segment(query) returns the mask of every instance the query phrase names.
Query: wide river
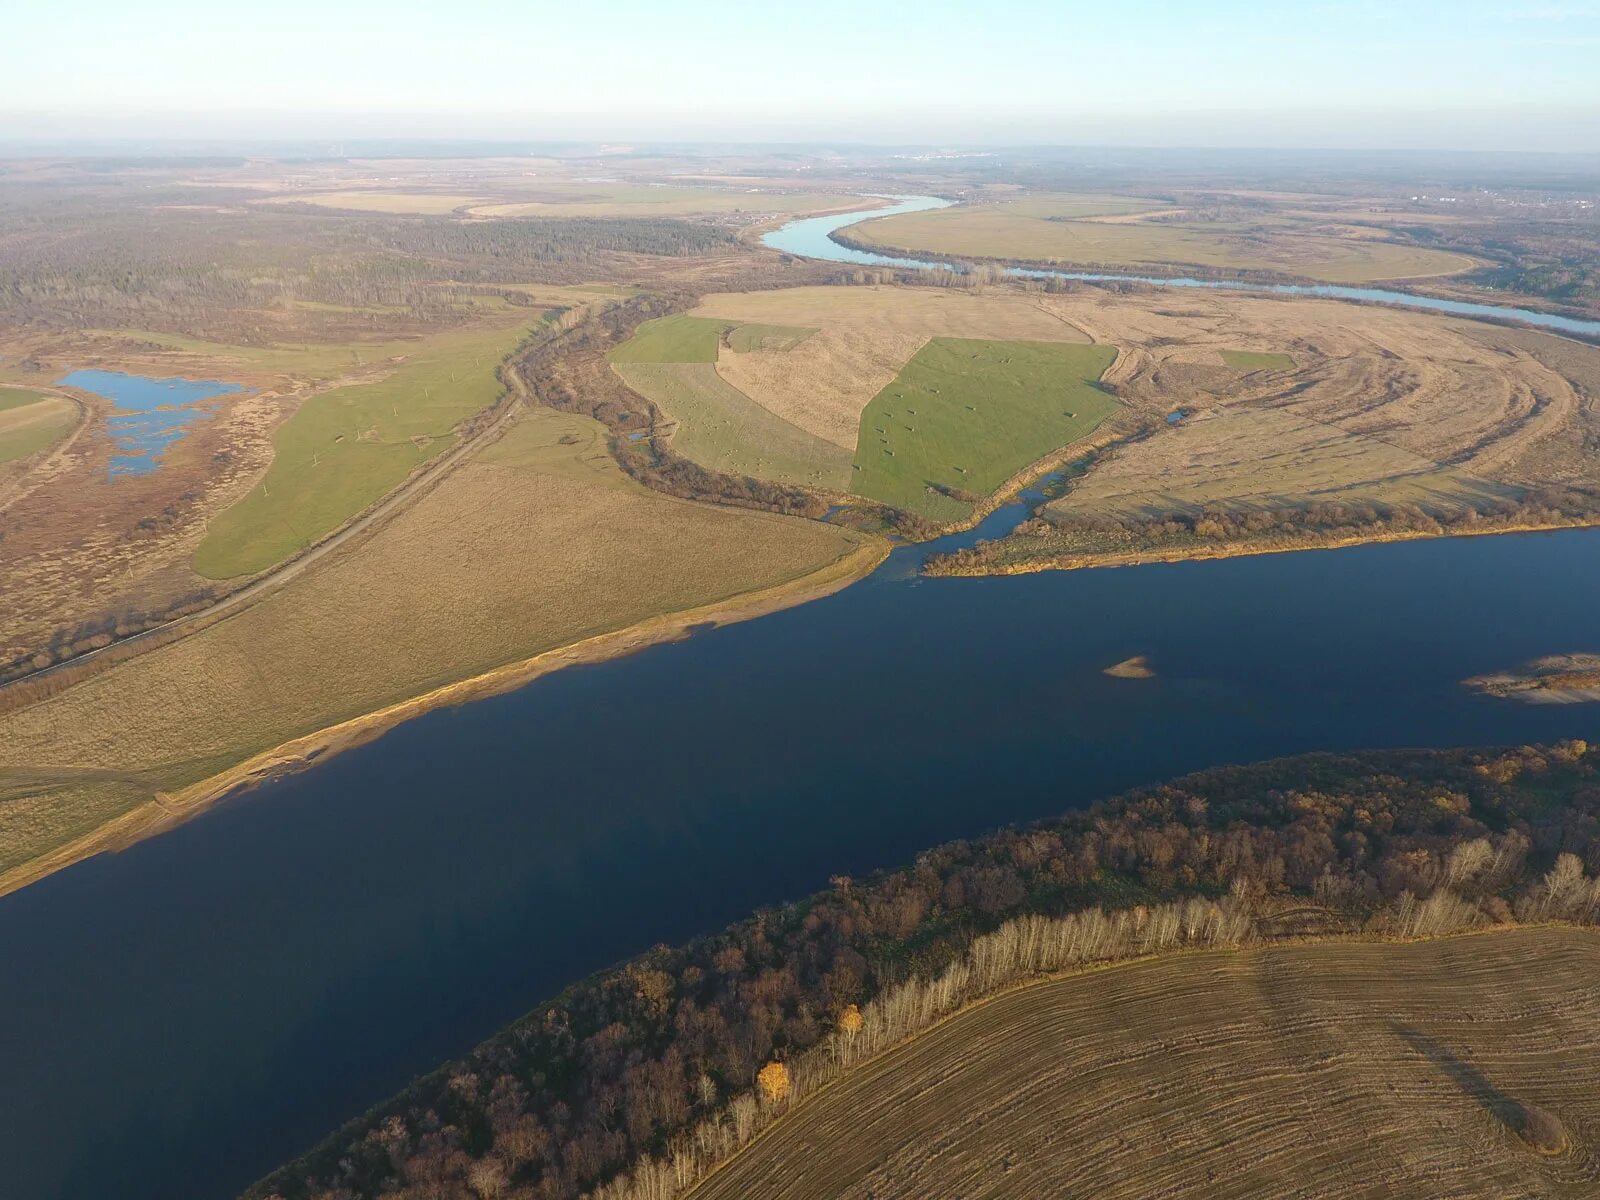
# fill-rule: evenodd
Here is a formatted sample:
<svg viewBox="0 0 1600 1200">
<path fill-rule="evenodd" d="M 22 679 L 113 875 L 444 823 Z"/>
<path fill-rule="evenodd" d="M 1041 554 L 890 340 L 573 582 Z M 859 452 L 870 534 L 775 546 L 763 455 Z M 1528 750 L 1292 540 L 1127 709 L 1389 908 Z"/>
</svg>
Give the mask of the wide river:
<svg viewBox="0 0 1600 1200">
<path fill-rule="evenodd" d="M 871 578 L 827 599 L 600 665 L 564 670 L 512 694 L 426 715 L 309 772 L 234 798 L 172 833 L 61 872 L 0 901 L 0 1194 L 8 1200 L 202 1200 L 229 1196 L 327 1131 L 585 974 L 660 942 L 679 940 L 824 885 L 830 876 L 903 863 L 929 844 L 1048 814 L 1195 768 L 1314 749 L 1511 742 L 1600 734 L 1593 706 L 1525 706 L 1468 694 L 1459 679 L 1552 652 L 1600 649 L 1600 530 L 1409 543 L 1199 563 L 984 579 L 919 579 L 914 566 L 927 548 L 900 550 Z M 1141 681 L 1106 678 L 1103 667 L 1146 654 L 1158 677 Z M 980 532 L 998 534 L 1023 514 L 1011 505 Z"/>
</svg>

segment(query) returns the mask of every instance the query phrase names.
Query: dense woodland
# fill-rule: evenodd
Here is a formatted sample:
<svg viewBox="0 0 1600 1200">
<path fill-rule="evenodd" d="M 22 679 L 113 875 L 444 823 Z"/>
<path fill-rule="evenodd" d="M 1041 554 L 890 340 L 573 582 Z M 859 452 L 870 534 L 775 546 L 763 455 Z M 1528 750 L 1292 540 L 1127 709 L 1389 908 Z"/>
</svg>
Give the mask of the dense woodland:
<svg viewBox="0 0 1600 1200">
<path fill-rule="evenodd" d="M 254 331 L 242 315 L 297 301 L 399 309 L 382 314 L 381 331 L 390 334 L 407 313 L 434 322 L 450 319 L 463 297 L 436 284 L 442 279 L 475 285 L 530 281 L 583 282 L 626 267 L 623 255 L 698 256 L 730 248 L 733 234 L 724 229 L 682 220 L 647 218 L 524 219 L 482 222 L 247 206 L 250 195 L 227 189 L 162 189 L 133 198 L 117 193 L 0 185 L 0 253 L 8 267 L 0 276 L 0 321 L 60 328 L 142 328 L 240 340 L 271 340 L 270 324 Z"/>
<path fill-rule="evenodd" d="M 345 1200 L 378 1196 L 459 1200 L 575 1198 L 605 1183 L 646 1155 L 667 1156 L 694 1127 L 787 1099 L 791 1063 L 804 1062 L 840 1030 L 852 1034 L 885 996 L 927 995 L 930 981 L 1024 948 L 1036 930 L 1092 931 L 1099 940 L 1168 921 L 1177 945 L 1185 922 L 1215 924 L 1243 904 L 1296 919 L 1284 932 L 1337 929 L 1394 935 L 1440 932 L 1498 920 L 1594 919 L 1600 885 L 1586 874 L 1600 864 L 1600 752 L 1574 742 L 1506 750 L 1317 755 L 1208 771 L 1039 824 L 931 849 L 909 867 L 860 880 L 837 878 L 830 889 L 684 946 L 657 949 L 575 986 L 455 1063 L 426 1077 L 250 1190 L 252 1200 Z"/>
</svg>

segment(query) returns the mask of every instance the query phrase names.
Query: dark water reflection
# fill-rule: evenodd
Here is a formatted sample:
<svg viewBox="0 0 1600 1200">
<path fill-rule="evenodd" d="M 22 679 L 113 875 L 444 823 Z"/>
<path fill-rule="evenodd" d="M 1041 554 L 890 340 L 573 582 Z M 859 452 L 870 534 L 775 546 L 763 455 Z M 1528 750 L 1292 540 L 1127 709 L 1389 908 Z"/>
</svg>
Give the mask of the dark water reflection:
<svg viewBox="0 0 1600 1200">
<path fill-rule="evenodd" d="M 1598 733 L 1595 708 L 1516 706 L 1466 694 L 1459 678 L 1555 651 L 1600 650 L 1600 531 L 1424 542 L 1195 564 L 973 580 L 914 578 L 904 551 L 873 578 L 829 599 L 614 662 L 561 672 L 514 694 L 428 715 L 308 773 L 236 799 L 169 835 L 65 871 L 0 903 L 0 1190 L 8 1199 L 224 1197 L 348 1117 L 588 972 L 661 941 L 679 940 L 848 874 L 903 862 L 928 844 L 1067 809 L 1108 793 L 1199 767 L 1318 748 L 1511 742 Z M 1148 656 L 1157 679 L 1111 680 L 1101 669 L 1137 653 Z"/>
</svg>

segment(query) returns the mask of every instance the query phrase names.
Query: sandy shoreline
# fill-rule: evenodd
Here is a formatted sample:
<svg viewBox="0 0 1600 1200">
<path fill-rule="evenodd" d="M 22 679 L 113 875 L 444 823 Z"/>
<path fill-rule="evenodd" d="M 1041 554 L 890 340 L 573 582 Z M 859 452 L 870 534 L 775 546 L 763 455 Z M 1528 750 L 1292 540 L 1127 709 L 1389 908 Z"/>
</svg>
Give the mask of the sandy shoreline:
<svg viewBox="0 0 1600 1200">
<path fill-rule="evenodd" d="M 1151 550 L 1112 554 L 1089 554 L 995 565 L 979 569 L 944 569 L 928 572 L 932 577 L 978 577 L 1029 574 L 1055 570 L 1061 571 L 1216 560 L 1240 557 L 1345 549 L 1364 545 L 1543 532 L 1600 527 L 1598 519 L 1589 521 L 1520 524 L 1483 529 L 1457 530 L 1441 533 L 1410 531 L 1342 538 L 1285 545 L 1262 545 L 1246 543 L 1182 550 Z"/>
<path fill-rule="evenodd" d="M 83 836 L 0 875 L 0 897 L 12 893 L 56 871 L 102 852 L 123 849 L 199 814 L 221 799 L 269 780 L 304 770 L 325 758 L 368 743 L 406 721 L 430 711 L 511 692 L 543 676 L 571 666 L 597 663 L 689 637 L 694 628 L 746 621 L 833 594 L 871 573 L 888 555 L 891 545 L 875 539 L 816 572 L 763 589 L 685 611 L 658 617 L 548 651 L 441 687 L 293 740 L 252 757 L 223 772 L 173 792 L 162 793 Z"/>
</svg>

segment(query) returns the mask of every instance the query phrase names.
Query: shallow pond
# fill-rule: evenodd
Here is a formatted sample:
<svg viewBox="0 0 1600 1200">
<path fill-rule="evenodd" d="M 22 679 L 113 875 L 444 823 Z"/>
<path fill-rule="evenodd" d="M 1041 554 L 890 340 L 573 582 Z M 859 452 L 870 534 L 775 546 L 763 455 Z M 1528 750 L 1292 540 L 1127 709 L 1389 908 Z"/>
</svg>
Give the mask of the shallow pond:
<svg viewBox="0 0 1600 1200">
<path fill-rule="evenodd" d="M 178 378 L 154 378 L 101 370 L 78 370 L 59 379 L 56 385 L 76 388 L 110 399 L 115 406 L 106 426 L 114 446 L 109 468 L 110 476 L 145 474 L 156 471 L 167 448 L 184 436 L 187 426 L 212 414 L 198 405 L 207 400 L 244 390 L 240 386 L 216 381 L 201 381 Z"/>
</svg>

